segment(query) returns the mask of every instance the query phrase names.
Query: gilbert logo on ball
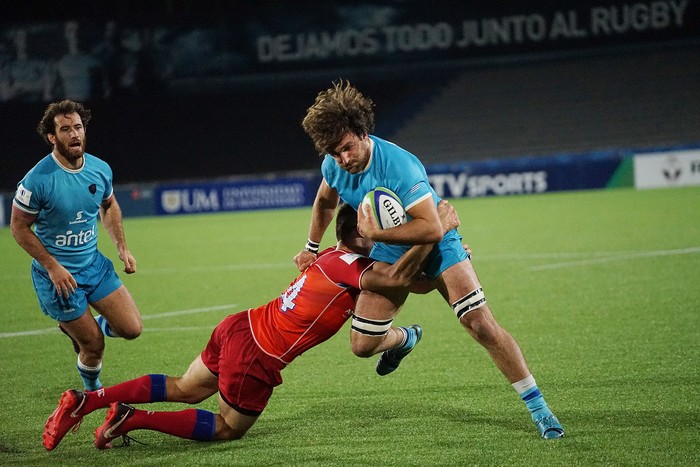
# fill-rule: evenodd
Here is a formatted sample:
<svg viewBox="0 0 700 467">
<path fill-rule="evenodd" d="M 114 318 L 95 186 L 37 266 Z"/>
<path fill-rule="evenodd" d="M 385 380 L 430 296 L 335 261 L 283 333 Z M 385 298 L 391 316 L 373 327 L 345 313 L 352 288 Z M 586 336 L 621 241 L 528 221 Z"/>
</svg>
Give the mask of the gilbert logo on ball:
<svg viewBox="0 0 700 467">
<path fill-rule="evenodd" d="M 407 217 L 401 201 L 397 195 L 389 189 L 382 187 L 378 187 L 366 194 L 362 203 L 370 206 L 373 215 L 382 229 L 389 229 L 403 224 L 407 222 Z"/>
</svg>

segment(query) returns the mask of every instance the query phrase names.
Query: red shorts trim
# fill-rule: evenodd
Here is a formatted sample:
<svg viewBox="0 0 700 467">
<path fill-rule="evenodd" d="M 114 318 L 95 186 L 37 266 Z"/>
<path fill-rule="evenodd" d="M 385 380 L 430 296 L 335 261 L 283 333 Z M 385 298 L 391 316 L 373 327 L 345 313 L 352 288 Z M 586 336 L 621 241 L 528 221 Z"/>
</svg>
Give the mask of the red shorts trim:
<svg viewBox="0 0 700 467">
<path fill-rule="evenodd" d="M 234 409 L 246 415 L 259 415 L 267 405 L 274 388 L 282 383 L 281 370 L 286 366 L 283 362 L 264 353 L 255 342 L 251 332 L 247 311 L 227 316 L 215 329 L 207 345 L 201 354 L 202 361 L 209 370 L 219 377 L 218 387 L 222 398 Z"/>
</svg>

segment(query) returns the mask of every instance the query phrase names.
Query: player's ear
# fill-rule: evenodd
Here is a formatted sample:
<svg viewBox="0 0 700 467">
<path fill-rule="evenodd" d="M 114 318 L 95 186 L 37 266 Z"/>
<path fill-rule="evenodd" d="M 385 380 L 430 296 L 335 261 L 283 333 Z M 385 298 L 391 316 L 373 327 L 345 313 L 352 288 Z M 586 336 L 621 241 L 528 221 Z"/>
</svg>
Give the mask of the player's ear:
<svg viewBox="0 0 700 467">
<path fill-rule="evenodd" d="M 56 143 L 56 138 L 55 134 L 52 133 L 48 133 L 47 136 L 48 141 L 53 145 L 57 144 Z"/>
</svg>

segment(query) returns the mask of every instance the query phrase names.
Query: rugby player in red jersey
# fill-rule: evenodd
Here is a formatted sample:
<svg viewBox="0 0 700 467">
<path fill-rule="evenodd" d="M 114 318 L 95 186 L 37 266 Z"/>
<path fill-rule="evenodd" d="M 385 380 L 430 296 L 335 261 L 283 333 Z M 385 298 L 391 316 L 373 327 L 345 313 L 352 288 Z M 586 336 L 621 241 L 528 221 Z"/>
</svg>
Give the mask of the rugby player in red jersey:
<svg viewBox="0 0 700 467">
<path fill-rule="evenodd" d="M 341 205 L 336 216 L 337 245 L 320 253 L 317 260 L 301 273 L 279 297 L 260 307 L 229 315 L 215 328 L 205 349 L 193 361 L 184 375 L 179 377 L 151 374 L 95 391 L 68 390 L 62 394 L 58 406 L 46 422 L 42 443 L 47 450 L 54 449 L 70 429 L 76 429 L 84 416 L 98 409 L 109 407 L 105 421 L 95 432 L 95 446 L 100 449 L 110 448 L 113 440 L 137 429 L 153 430 L 184 438 L 206 441 L 239 439 L 247 432 L 265 408 L 274 388 L 282 383 L 281 370 L 305 351 L 325 341 L 338 332 L 352 315 L 360 290 L 370 290 L 391 297 L 405 298 L 406 290 L 418 276 L 433 245 L 415 245 L 393 265 L 372 260 L 367 257 L 373 242 L 362 237 L 357 229 L 358 215 L 350 205 Z M 354 323 L 352 330 L 384 337 L 376 352 L 406 347 L 406 330 L 391 326 L 391 321 Z M 136 409 L 127 403 L 178 402 L 197 404 L 218 392 L 220 414 L 193 408 L 172 412 L 157 412 Z M 439 207 L 440 219 L 445 232 L 460 225 L 453 207 L 442 201 Z M 408 354 L 418 341 L 414 341 L 402 356 Z"/>
</svg>

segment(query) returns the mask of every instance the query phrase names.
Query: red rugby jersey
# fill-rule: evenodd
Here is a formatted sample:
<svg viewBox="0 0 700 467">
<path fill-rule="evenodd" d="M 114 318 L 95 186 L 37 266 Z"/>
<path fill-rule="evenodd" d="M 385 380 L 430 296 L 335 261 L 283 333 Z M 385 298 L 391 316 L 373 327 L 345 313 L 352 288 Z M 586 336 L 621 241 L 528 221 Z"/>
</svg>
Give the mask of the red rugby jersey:
<svg viewBox="0 0 700 467">
<path fill-rule="evenodd" d="M 338 250 L 333 247 L 320 252 L 318 259 L 295 279 L 286 290 L 276 299 L 263 306 L 249 310 L 249 315 L 252 333 L 258 345 L 268 354 L 288 363 L 308 349 L 328 339 L 340 330 L 353 311 L 360 288 L 361 275 L 374 264 L 373 260 L 363 256 Z"/>
</svg>

